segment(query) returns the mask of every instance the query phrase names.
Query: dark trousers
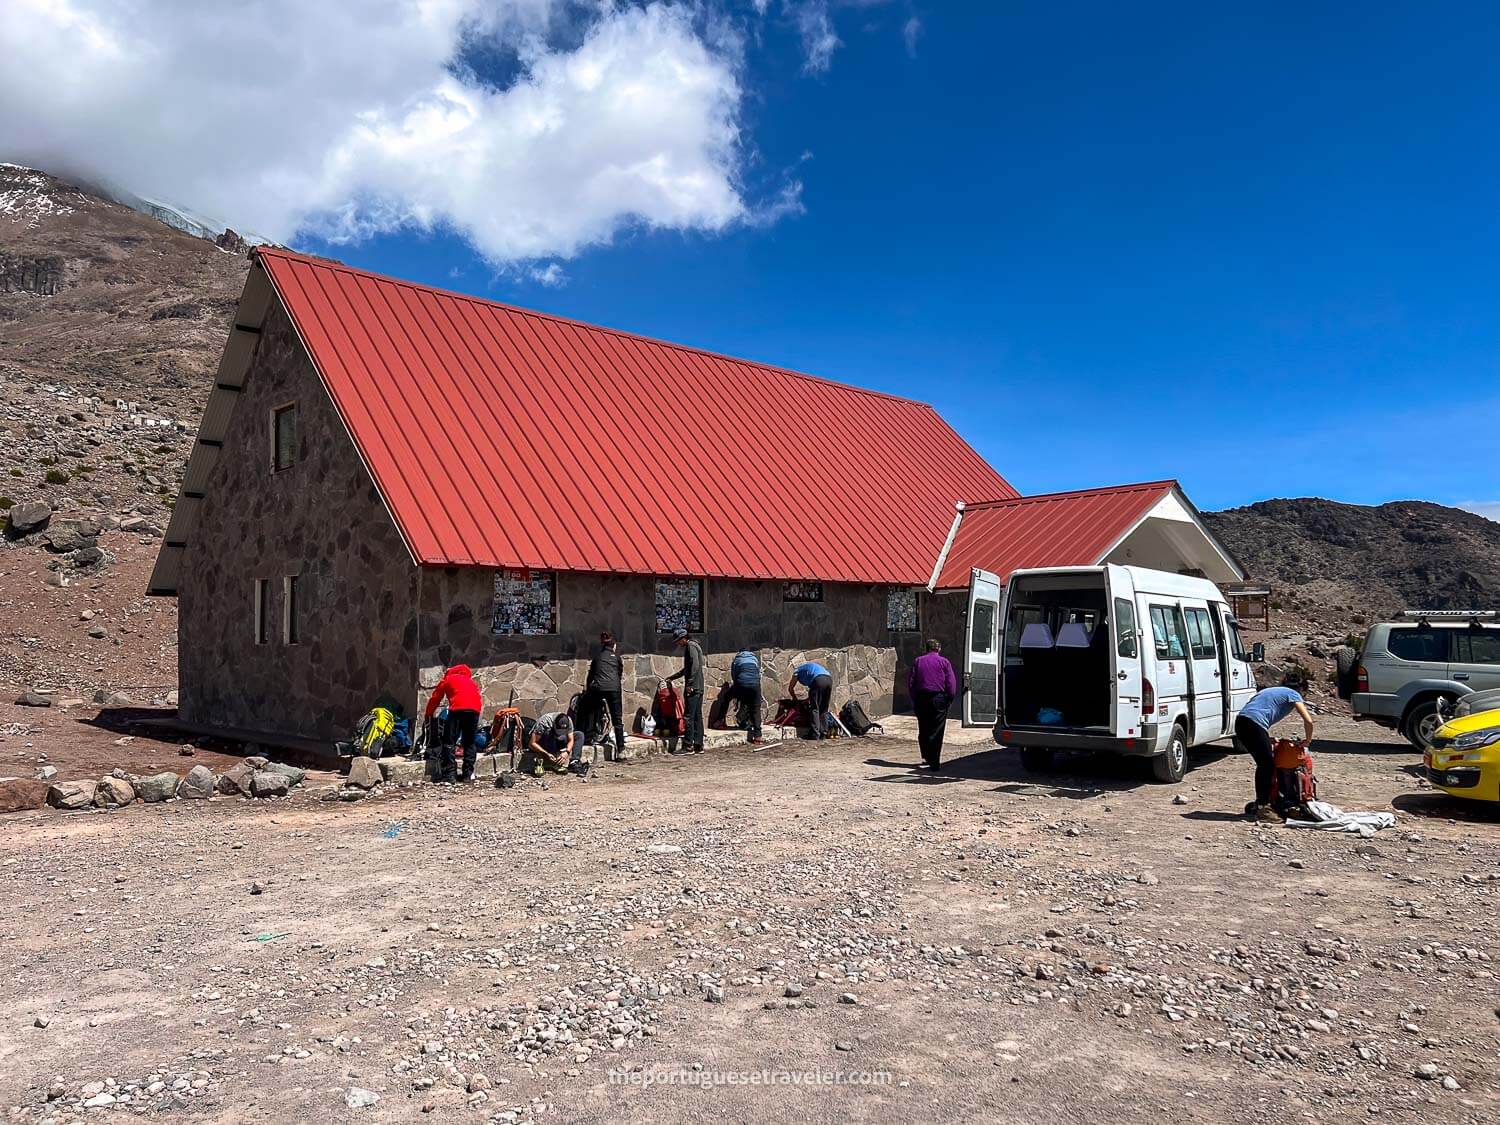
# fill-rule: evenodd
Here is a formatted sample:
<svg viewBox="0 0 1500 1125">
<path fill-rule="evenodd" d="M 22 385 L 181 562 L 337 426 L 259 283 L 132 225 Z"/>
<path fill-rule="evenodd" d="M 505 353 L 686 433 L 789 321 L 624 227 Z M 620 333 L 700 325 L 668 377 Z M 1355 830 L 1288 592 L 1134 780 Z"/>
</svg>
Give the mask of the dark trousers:
<svg viewBox="0 0 1500 1125">
<path fill-rule="evenodd" d="M 458 746 L 463 746 L 463 778 L 467 780 L 473 776 L 477 755 L 476 737 L 480 712 L 471 710 L 450 711 L 447 717 L 438 765 L 438 781 L 452 781 L 457 779 L 455 753 Z"/>
<path fill-rule="evenodd" d="M 738 702 L 742 719 L 748 718 L 748 737 L 753 740 L 759 740 L 762 736 L 761 714 L 762 704 L 761 686 L 757 683 L 748 685 L 744 684 L 733 684 L 730 689 L 729 698 L 731 702 Z"/>
<path fill-rule="evenodd" d="M 699 691 L 688 691 L 685 697 L 685 719 L 686 725 L 683 741 L 685 747 L 691 749 L 703 748 L 705 742 L 703 709 L 704 703 L 704 692 Z"/>
<path fill-rule="evenodd" d="M 1241 745 L 1248 751 L 1255 763 L 1255 801 L 1262 806 L 1270 803 L 1274 774 L 1274 754 L 1270 735 L 1267 729 L 1242 715 L 1236 719 L 1234 732 Z"/>
<path fill-rule="evenodd" d="M 930 764 L 939 765 L 945 732 L 945 725 L 951 700 L 946 692 L 918 690 L 912 693 L 912 701 L 918 723 L 918 741 L 923 760 Z"/>
<path fill-rule="evenodd" d="M 604 713 L 607 712 L 612 722 L 618 757 L 623 758 L 625 742 L 625 731 L 622 714 L 622 693 L 618 690 L 611 692 L 586 689 L 580 702 L 580 723 L 591 742 L 597 742 Z"/>
<path fill-rule="evenodd" d="M 813 721 L 813 738 L 818 739 L 827 738 L 827 715 L 831 699 L 833 684 L 831 676 L 821 675 L 814 678 L 808 687 L 808 699 Z"/>
</svg>

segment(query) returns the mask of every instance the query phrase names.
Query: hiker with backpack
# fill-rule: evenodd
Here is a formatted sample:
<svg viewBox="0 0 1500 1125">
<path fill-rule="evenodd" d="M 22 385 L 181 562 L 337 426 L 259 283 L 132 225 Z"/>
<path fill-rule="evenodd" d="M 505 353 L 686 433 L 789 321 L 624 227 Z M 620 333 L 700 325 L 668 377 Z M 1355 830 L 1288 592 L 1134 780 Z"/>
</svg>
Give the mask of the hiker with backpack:
<svg viewBox="0 0 1500 1125">
<path fill-rule="evenodd" d="M 600 634 L 600 650 L 589 665 L 580 711 L 592 742 L 596 739 L 606 709 L 612 722 L 618 760 L 624 760 L 625 732 L 622 713 L 622 695 L 623 665 L 614 636 L 607 631 Z"/>
<path fill-rule="evenodd" d="M 761 713 L 762 707 L 761 666 L 756 655 L 748 650 L 741 650 L 733 659 L 730 666 L 730 679 L 729 701 L 738 703 L 740 715 L 748 720 L 748 743 L 753 746 L 763 745 Z"/>
<path fill-rule="evenodd" d="M 679 627 L 673 633 L 674 643 L 683 650 L 684 664 L 682 670 L 670 676 L 668 680 L 684 679 L 684 694 L 685 724 L 681 753 L 703 753 L 705 748 L 703 704 L 704 688 L 704 656 L 701 646 L 690 637 L 687 629 Z"/>
<path fill-rule="evenodd" d="M 958 692 L 958 680 L 953 664 L 941 652 L 941 643 L 934 638 L 926 641 L 924 654 L 913 661 L 908 676 L 908 690 L 918 722 L 918 742 L 923 761 L 921 767 L 933 772 L 941 770 L 941 755 L 949 707 Z"/>
<path fill-rule="evenodd" d="M 1305 738 L 1298 745 L 1305 748 L 1312 740 L 1314 733 L 1314 720 L 1301 695 L 1285 683 L 1281 686 L 1263 689 L 1247 702 L 1235 720 L 1234 732 L 1237 742 L 1248 751 L 1255 763 L 1255 799 L 1244 808 L 1247 816 L 1258 821 L 1278 823 L 1284 819 L 1272 806 L 1272 793 L 1276 767 L 1275 755 L 1270 729 L 1294 711 L 1302 718 Z"/>
<path fill-rule="evenodd" d="M 423 715 L 430 721 L 442 703 L 447 700 L 447 713 L 434 772 L 436 782 L 472 782 L 477 761 L 476 735 L 483 704 L 482 693 L 468 665 L 459 664 L 448 668 L 429 698 Z M 456 751 L 460 745 L 463 749 L 463 766 L 461 775 L 457 772 Z"/>
<path fill-rule="evenodd" d="M 813 740 L 827 739 L 828 712 L 832 694 L 833 680 L 830 672 L 819 663 L 809 661 L 796 666 L 788 683 L 789 696 L 793 699 L 797 698 L 796 688 L 800 684 L 807 688 L 807 699 L 811 712 Z"/>
</svg>

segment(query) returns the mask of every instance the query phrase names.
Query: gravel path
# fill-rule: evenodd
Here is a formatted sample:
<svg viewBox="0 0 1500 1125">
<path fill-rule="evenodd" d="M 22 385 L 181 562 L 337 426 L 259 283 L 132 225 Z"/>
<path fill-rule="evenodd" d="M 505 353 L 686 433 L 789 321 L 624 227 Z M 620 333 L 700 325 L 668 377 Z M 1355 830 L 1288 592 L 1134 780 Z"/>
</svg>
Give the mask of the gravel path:
<svg viewBox="0 0 1500 1125">
<path fill-rule="evenodd" d="M 1370 840 L 1249 825 L 1234 814 L 1249 796 L 1249 761 L 1230 753 L 1205 754 L 1180 787 L 1150 785 L 1138 764 L 1084 760 L 1036 778 L 979 732 L 962 732 L 945 775 L 919 778 L 908 724 L 893 722 L 889 738 L 607 766 L 592 780 L 525 781 L 509 791 L 414 788 L 351 804 L 318 802 L 312 791 L 281 801 L 178 802 L 93 813 L 22 812 L 0 821 L 4 907 L 0 928 L 0 1103 L 17 1122 L 189 1113 L 202 1120 L 504 1121 L 830 1121 L 861 1119 L 1055 1121 L 1396 1119 L 1489 1122 L 1498 1110 L 1500 823 L 1433 794 L 1414 775 L 1415 754 L 1382 734 L 1335 721 L 1314 751 L 1325 797 L 1348 808 L 1395 808 L 1400 823 Z"/>
</svg>

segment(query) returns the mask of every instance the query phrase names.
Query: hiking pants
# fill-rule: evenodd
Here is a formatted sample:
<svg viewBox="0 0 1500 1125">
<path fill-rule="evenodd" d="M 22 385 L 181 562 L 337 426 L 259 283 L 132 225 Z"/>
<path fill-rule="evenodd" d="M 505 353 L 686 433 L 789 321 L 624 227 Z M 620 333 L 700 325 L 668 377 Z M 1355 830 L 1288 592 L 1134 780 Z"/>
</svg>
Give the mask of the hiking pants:
<svg viewBox="0 0 1500 1125">
<path fill-rule="evenodd" d="M 456 748 L 461 745 L 463 749 L 463 768 L 462 777 L 466 780 L 472 778 L 476 765 L 477 754 L 476 737 L 480 712 L 472 710 L 449 711 L 448 715 L 440 754 L 438 776 L 438 781 L 452 781 L 458 778 L 455 757 Z"/>
<path fill-rule="evenodd" d="M 617 750 L 617 759 L 623 759 L 625 740 L 622 705 L 622 691 L 611 692 L 586 689 L 580 702 L 580 720 L 590 742 L 598 742 L 601 731 L 603 716 L 607 712 L 613 726 L 613 735 Z"/>
<path fill-rule="evenodd" d="M 820 675 L 815 677 L 808 686 L 808 699 L 813 721 L 813 737 L 820 740 L 827 738 L 827 715 L 831 699 L 833 684 L 832 676 Z"/>
<path fill-rule="evenodd" d="M 747 727 L 748 737 L 752 740 L 760 740 L 762 736 L 761 716 L 762 700 L 760 684 L 736 684 L 731 685 L 729 696 L 730 702 L 738 702 L 741 724 Z M 748 723 L 743 722 L 748 718 Z"/>
<path fill-rule="evenodd" d="M 686 728 L 683 737 L 683 745 L 689 749 L 698 749 L 703 747 L 705 742 L 703 709 L 704 693 L 700 691 L 688 691 L 685 697 L 685 712 Z"/>
<path fill-rule="evenodd" d="M 951 700 L 946 692 L 918 690 L 912 693 L 912 701 L 918 724 L 918 741 L 923 761 L 933 765 L 940 764 L 946 721 Z"/>
<path fill-rule="evenodd" d="M 1255 763 L 1255 802 L 1260 805 L 1266 805 L 1270 803 L 1274 771 L 1274 755 L 1269 730 L 1248 718 L 1241 716 L 1235 720 L 1234 733 L 1241 745 L 1248 751 Z"/>
</svg>

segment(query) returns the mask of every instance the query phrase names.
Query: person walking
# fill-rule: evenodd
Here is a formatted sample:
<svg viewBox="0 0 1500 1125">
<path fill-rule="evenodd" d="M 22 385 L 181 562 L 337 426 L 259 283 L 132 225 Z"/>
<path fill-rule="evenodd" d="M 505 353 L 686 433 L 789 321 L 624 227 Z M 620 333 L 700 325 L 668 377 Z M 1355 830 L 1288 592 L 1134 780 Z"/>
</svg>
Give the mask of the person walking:
<svg viewBox="0 0 1500 1125">
<path fill-rule="evenodd" d="M 797 698 L 796 689 L 798 683 L 806 687 L 812 720 L 813 738 L 818 741 L 827 738 L 827 714 L 832 696 L 833 680 L 830 672 L 821 664 L 810 661 L 796 666 L 788 683 L 788 692 L 793 699 Z"/>
<path fill-rule="evenodd" d="M 934 772 L 941 770 L 941 755 L 948 711 L 958 692 L 958 680 L 953 664 L 941 652 L 941 643 L 934 638 L 926 642 L 924 654 L 913 661 L 908 673 L 908 690 L 918 722 L 918 740 L 924 768 Z"/>
<path fill-rule="evenodd" d="M 751 746 L 763 745 L 761 713 L 762 707 L 761 665 L 756 655 L 748 650 L 742 650 L 734 657 L 730 667 L 731 684 L 729 696 L 730 700 L 738 702 L 741 715 L 748 717 L 748 741 Z"/>
<path fill-rule="evenodd" d="M 1294 711 L 1302 718 L 1305 736 L 1300 744 L 1306 746 L 1311 742 L 1314 732 L 1314 720 L 1301 695 L 1285 683 L 1258 692 L 1245 705 L 1235 720 L 1234 733 L 1239 744 L 1248 751 L 1255 763 L 1255 799 L 1244 809 L 1247 816 L 1258 821 L 1279 822 L 1283 819 L 1271 807 L 1271 791 L 1275 772 L 1274 755 L 1270 729 Z"/>
<path fill-rule="evenodd" d="M 613 726 L 617 762 L 624 760 L 625 732 L 622 715 L 622 697 L 623 665 L 614 636 L 607 631 L 600 634 L 600 650 L 590 663 L 586 679 L 584 695 L 580 709 L 591 741 L 596 741 L 606 709 Z"/>
<path fill-rule="evenodd" d="M 703 753 L 705 740 L 703 713 L 704 681 L 704 656 L 701 646 L 690 637 L 687 630 L 679 627 L 673 635 L 675 645 L 683 650 L 684 665 L 682 670 L 670 676 L 668 680 L 683 679 L 684 683 L 685 725 L 682 752 Z"/>
<path fill-rule="evenodd" d="M 468 666 L 461 664 L 449 667 L 427 701 L 424 717 L 430 720 L 444 701 L 448 701 L 448 711 L 435 772 L 437 782 L 472 781 L 477 761 L 476 738 L 480 713 L 483 707 L 482 693 Z M 463 747 L 463 773 L 457 774 L 456 748 Z"/>
</svg>

